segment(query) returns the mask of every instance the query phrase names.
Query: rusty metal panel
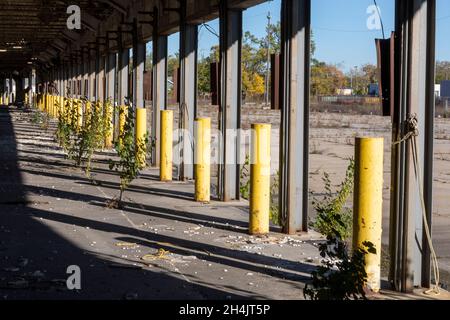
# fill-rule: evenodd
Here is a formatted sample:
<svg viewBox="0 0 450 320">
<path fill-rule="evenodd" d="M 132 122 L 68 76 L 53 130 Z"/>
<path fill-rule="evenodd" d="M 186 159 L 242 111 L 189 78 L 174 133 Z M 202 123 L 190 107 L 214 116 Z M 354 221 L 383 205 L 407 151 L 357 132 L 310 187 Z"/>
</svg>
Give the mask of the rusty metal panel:
<svg viewBox="0 0 450 320">
<path fill-rule="evenodd" d="M 148 101 L 153 101 L 152 88 L 152 82 L 153 68 L 152 70 L 146 71 L 144 73 L 144 99 Z"/>
<path fill-rule="evenodd" d="M 378 64 L 379 95 L 382 100 L 382 110 L 383 116 L 390 116 L 394 114 L 394 87 L 393 89 L 394 81 L 394 47 L 393 42 L 395 38 L 394 33 L 390 39 L 376 39 L 377 58 Z"/>
<path fill-rule="evenodd" d="M 180 101 L 180 69 L 179 67 L 175 67 L 173 73 L 173 84 L 172 97 L 178 104 Z"/>
<path fill-rule="evenodd" d="M 280 55 L 278 54 L 272 54 L 271 57 L 271 109 L 274 110 L 280 110 Z"/>
<path fill-rule="evenodd" d="M 220 66 L 218 62 L 214 62 L 210 64 L 210 82 L 211 104 L 213 105 L 219 105 L 220 103 Z"/>
<path fill-rule="evenodd" d="M 128 75 L 128 81 L 129 93 L 130 93 L 134 92 L 133 85 L 134 85 L 133 80 L 133 72 L 130 72 Z M 130 98 L 129 96 L 128 98 Z"/>
</svg>

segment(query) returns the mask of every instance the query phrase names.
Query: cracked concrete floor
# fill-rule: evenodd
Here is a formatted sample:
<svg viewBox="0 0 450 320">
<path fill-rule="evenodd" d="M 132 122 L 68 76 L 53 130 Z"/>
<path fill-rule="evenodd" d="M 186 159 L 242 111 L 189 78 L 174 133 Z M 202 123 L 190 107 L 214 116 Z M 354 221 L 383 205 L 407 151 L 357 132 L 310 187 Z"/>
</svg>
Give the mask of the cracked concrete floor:
<svg viewBox="0 0 450 320">
<path fill-rule="evenodd" d="M 108 160 L 113 154 L 105 152 L 96 155 L 91 179 L 87 178 L 82 170 L 74 168 L 54 141 L 54 121 L 48 128 L 32 123 L 33 113 L 12 109 L 1 108 L 0 116 L 0 299 L 175 299 L 179 300 L 216 299 L 303 299 L 302 289 L 311 272 L 319 262 L 317 244 L 322 238 L 316 233 L 287 237 L 275 232 L 264 238 L 247 236 L 248 203 L 244 201 L 224 204 L 219 202 L 204 205 L 193 202 L 193 183 L 160 183 L 157 178 L 157 169 L 147 169 L 125 194 L 125 207 L 120 210 L 107 208 L 107 202 L 117 196 L 119 177 L 108 170 Z M 67 268 L 75 264 L 81 268 L 81 290 L 69 291 L 66 286 Z M 420 294 L 405 296 L 383 290 L 383 295 L 375 295 L 373 299 L 428 299 Z M 444 294 L 439 297 L 446 300 L 448 295 Z"/>
<path fill-rule="evenodd" d="M 0 141 L 2 150 L 0 157 L 0 299 L 266 299 L 303 299 L 302 288 L 319 259 L 315 242 L 320 238 L 317 234 L 289 237 L 274 233 L 264 239 L 247 236 L 248 206 L 247 202 L 199 204 L 193 202 L 193 183 L 159 183 L 156 178 L 157 170 L 147 169 L 125 195 L 125 207 L 121 210 L 107 208 L 106 203 L 117 195 L 119 178 L 107 169 L 109 153 L 100 153 L 95 158 L 91 181 L 81 170 L 73 168 L 53 139 L 54 122 L 46 129 L 32 122 L 33 114 L 13 109 L 2 109 L 0 115 Z M 66 270 L 71 264 L 81 267 L 82 289 L 70 292 L 65 285 Z"/>
</svg>

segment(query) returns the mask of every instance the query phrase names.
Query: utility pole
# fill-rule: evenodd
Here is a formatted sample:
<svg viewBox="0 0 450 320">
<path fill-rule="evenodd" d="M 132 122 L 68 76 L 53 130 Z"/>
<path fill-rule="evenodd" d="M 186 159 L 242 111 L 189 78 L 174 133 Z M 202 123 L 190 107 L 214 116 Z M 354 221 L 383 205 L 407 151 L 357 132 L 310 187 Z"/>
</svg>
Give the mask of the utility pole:
<svg viewBox="0 0 450 320">
<path fill-rule="evenodd" d="M 353 94 L 353 71 L 354 70 L 350 69 L 350 73 L 351 83 L 351 87 L 350 85 L 352 92 L 352 96 Z"/>
<path fill-rule="evenodd" d="M 270 27 L 271 23 L 271 14 L 269 10 L 267 17 L 268 21 L 267 28 L 267 67 L 265 89 L 265 99 L 266 107 L 269 106 L 269 86 L 271 57 L 270 55 L 271 43 Z"/>
</svg>

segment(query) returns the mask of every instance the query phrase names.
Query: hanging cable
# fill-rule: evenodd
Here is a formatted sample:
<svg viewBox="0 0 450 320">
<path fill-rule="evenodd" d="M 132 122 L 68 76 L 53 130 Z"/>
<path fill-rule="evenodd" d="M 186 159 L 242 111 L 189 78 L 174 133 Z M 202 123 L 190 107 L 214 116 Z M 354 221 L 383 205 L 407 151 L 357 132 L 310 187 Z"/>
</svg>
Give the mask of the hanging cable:
<svg viewBox="0 0 450 320">
<path fill-rule="evenodd" d="M 423 222 L 427 241 L 430 249 L 433 271 L 435 282 L 434 288 L 425 292 L 427 294 L 433 293 L 439 296 L 440 292 L 440 274 L 437 256 L 433 245 L 432 238 L 427 216 L 427 211 L 424 198 L 424 194 L 422 176 L 422 169 L 420 165 L 418 144 L 419 128 L 417 115 L 415 114 L 409 116 L 407 123 L 408 132 L 401 140 L 393 143 L 393 147 L 411 139 L 412 154 L 413 158 L 415 172 L 416 182 L 418 184 L 420 203 L 421 201 L 422 214 Z"/>
<path fill-rule="evenodd" d="M 372 0 L 374 1 L 374 4 L 377 10 L 381 25 L 382 31 L 383 39 L 386 39 L 385 34 L 384 28 L 384 24 L 382 19 L 380 10 L 376 0 Z"/>
<path fill-rule="evenodd" d="M 220 38 L 220 37 L 216 31 L 208 24 L 206 23 L 202 23 L 202 26 L 204 26 L 206 30 L 210 32 L 212 34 L 219 38 Z"/>
</svg>

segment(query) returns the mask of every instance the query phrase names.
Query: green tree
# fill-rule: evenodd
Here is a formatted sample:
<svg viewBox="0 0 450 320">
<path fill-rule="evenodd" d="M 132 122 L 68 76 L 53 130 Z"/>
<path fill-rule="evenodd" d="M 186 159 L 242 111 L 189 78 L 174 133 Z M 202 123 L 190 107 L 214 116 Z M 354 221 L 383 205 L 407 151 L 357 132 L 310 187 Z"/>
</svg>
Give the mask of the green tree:
<svg viewBox="0 0 450 320">
<path fill-rule="evenodd" d="M 440 84 L 442 81 L 446 80 L 450 80 L 450 61 L 437 61 L 436 66 L 436 83 Z"/>
<path fill-rule="evenodd" d="M 332 95 L 336 94 L 337 90 L 346 86 L 346 78 L 343 72 L 337 68 L 337 66 L 327 64 L 323 62 L 319 62 L 311 66 L 311 93 L 313 96 L 322 95 Z"/>
<path fill-rule="evenodd" d="M 110 158 L 109 163 L 110 170 L 114 170 L 118 172 L 120 176 L 120 192 L 119 197 L 111 202 L 109 207 L 122 208 L 122 200 L 124 192 L 128 189 L 129 185 L 137 178 L 141 170 L 145 168 L 146 164 L 141 161 L 137 155 L 139 154 L 146 153 L 148 148 L 149 139 L 147 134 L 144 140 L 139 139 L 137 142 L 135 136 L 135 124 L 134 111 L 130 106 L 126 115 L 125 125 L 124 129 L 115 145 L 115 148 L 120 159 L 116 161 Z"/>
</svg>

